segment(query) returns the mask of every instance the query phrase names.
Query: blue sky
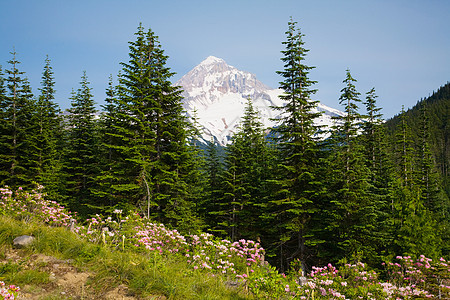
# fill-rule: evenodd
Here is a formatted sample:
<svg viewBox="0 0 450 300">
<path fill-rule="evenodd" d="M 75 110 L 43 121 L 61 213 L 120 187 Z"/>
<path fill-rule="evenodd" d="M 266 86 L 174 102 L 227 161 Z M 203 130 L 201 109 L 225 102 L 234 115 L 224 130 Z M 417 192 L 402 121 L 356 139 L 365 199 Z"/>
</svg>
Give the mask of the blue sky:
<svg viewBox="0 0 450 300">
<path fill-rule="evenodd" d="M 120 62 L 128 61 L 128 42 L 133 40 L 140 21 L 146 29 L 151 28 L 159 37 L 163 48 L 169 57 L 168 65 L 175 73 L 174 82 L 209 55 L 217 56 L 239 69 L 253 73 L 264 83 L 276 89 L 281 78 L 275 72 L 282 69 L 281 52 L 290 15 L 296 21 L 304 36 L 305 46 L 309 51 L 306 64 L 317 67 L 310 72 L 310 78 L 319 82 L 314 86 L 319 90 L 314 98 L 331 107 L 341 109 L 338 101 L 347 67 L 357 81 L 356 86 L 362 96 L 374 86 L 385 118 L 389 118 L 398 113 L 403 105 L 408 108 L 450 80 L 450 0 L 340 0 L 272 0 L 183 1 L 179 0 L 71 0 L 0 0 L 0 65 L 5 69 L 9 69 L 10 52 L 15 49 L 21 70 L 25 72 L 32 85 L 34 94 L 38 94 L 45 57 L 48 53 L 55 75 L 58 104 L 64 109 L 71 107 L 68 98 L 72 89 L 78 89 L 82 72 L 86 71 L 97 103 L 102 105 L 109 75 L 116 76 L 120 68 Z"/>
</svg>

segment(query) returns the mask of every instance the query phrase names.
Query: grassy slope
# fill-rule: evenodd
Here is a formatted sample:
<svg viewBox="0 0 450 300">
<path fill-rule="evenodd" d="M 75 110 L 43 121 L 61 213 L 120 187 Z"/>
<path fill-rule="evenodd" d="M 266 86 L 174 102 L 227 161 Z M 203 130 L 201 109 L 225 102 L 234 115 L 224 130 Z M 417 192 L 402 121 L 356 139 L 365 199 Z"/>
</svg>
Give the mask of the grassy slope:
<svg viewBox="0 0 450 300">
<path fill-rule="evenodd" d="M 188 268 L 185 261 L 178 259 L 174 256 L 144 255 L 128 251 L 114 251 L 108 248 L 86 242 L 64 228 L 54 228 L 32 223 L 20 222 L 4 216 L 0 216 L 0 279 L 9 284 L 19 285 L 22 289 L 21 293 L 32 299 L 111 299 L 119 297 L 125 299 L 249 299 L 246 293 L 230 286 L 224 277 L 210 275 L 201 271 Z M 16 250 L 11 248 L 14 237 L 27 234 L 37 238 L 32 246 L 24 250 Z M 69 286 L 72 279 L 74 286 Z"/>
</svg>

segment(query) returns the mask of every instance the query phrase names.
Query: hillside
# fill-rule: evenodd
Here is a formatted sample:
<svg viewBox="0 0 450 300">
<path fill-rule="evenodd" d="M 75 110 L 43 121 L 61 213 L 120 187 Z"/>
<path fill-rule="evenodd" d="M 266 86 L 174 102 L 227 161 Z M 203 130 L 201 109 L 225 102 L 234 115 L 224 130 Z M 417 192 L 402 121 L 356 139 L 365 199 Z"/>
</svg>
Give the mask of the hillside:
<svg viewBox="0 0 450 300">
<path fill-rule="evenodd" d="M 426 106 L 429 122 L 430 144 L 436 166 L 436 169 L 439 173 L 448 196 L 450 197 L 450 129 L 449 125 L 450 113 L 450 82 L 447 82 L 429 97 L 421 100 L 413 107 L 405 112 L 407 124 L 411 129 L 412 139 L 415 143 L 415 148 L 418 147 L 419 140 L 418 136 L 421 117 L 421 109 Z M 392 140 L 397 132 L 397 127 L 400 121 L 400 114 L 385 122 Z"/>
<path fill-rule="evenodd" d="M 246 293 L 238 286 L 236 281 L 228 282 L 226 275 L 219 272 L 209 277 L 204 259 L 196 259 L 195 254 L 211 255 L 202 240 L 197 243 L 197 249 L 191 248 L 175 230 L 168 230 L 161 224 L 154 224 L 135 215 L 122 216 L 118 210 L 113 216 L 105 218 L 98 215 L 79 224 L 65 208 L 54 202 L 43 199 L 43 195 L 36 191 L 29 192 L 0 189 L 0 283 L 5 282 L 7 287 L 20 286 L 19 299 L 192 299 L 247 299 Z M 22 235 L 33 236 L 33 241 L 27 246 L 16 246 L 15 239 Z M 233 259 L 235 266 L 231 266 L 226 270 L 242 272 L 237 260 Z M 0 299 L 10 299 L 3 298 L 5 290 L 0 285 Z M 191 264 L 186 257 L 187 252 L 194 256 Z M 208 242 L 215 243 L 208 237 Z M 213 257 L 209 263 L 214 264 Z"/>
<path fill-rule="evenodd" d="M 448 262 L 443 258 L 435 262 L 421 255 L 416 264 L 411 258 L 398 256 L 395 263 L 386 261 L 385 274 L 379 274 L 361 262 L 342 263 L 339 269 L 330 264 L 323 267 L 313 267 L 311 273 L 305 277 L 300 275 L 302 271 L 294 264 L 288 274 L 280 274 L 264 261 L 264 250 L 255 242 L 247 240 L 232 243 L 203 233 L 184 237 L 175 230 L 167 230 L 162 223 L 158 225 L 136 215 L 121 216 L 119 211 L 106 218 L 98 215 L 79 225 L 73 223 L 73 216 L 59 204 L 44 200 L 39 192 L 12 191 L 8 189 L 1 189 L 2 198 L 0 212 L 0 299 L 13 299 L 8 295 L 15 294 L 20 299 L 242 299 L 328 299 L 332 297 L 346 299 L 364 298 L 370 295 L 372 299 L 388 299 L 409 298 L 415 295 L 429 298 L 438 295 L 448 296 Z M 13 247 L 15 238 L 23 235 L 35 237 L 31 243 L 18 249 Z M 435 277 L 444 279 L 436 284 Z"/>
<path fill-rule="evenodd" d="M 50 227 L 40 223 L 19 221 L 0 215 L 0 282 L 4 281 L 8 286 L 13 283 L 20 288 L 18 299 L 106 299 L 110 300 L 157 299 L 247 299 L 244 293 L 238 291 L 222 280 L 223 278 L 205 277 L 201 272 L 194 272 L 186 266 L 186 262 L 174 256 L 146 255 L 132 251 L 118 251 L 113 248 L 107 247 L 80 239 L 76 234 L 69 232 L 67 228 L 56 227 Z M 18 249 L 12 246 L 14 238 L 23 234 L 35 236 L 36 240 L 30 247 Z M 2 296 L 0 285 L 0 300 Z"/>
</svg>

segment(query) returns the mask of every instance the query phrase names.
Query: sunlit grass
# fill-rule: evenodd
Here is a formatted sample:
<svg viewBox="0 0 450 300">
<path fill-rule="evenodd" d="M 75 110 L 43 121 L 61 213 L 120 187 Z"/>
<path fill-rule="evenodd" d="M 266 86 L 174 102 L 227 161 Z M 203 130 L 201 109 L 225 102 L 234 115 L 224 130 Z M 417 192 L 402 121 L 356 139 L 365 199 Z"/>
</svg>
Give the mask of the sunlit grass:
<svg viewBox="0 0 450 300">
<path fill-rule="evenodd" d="M 40 253 L 71 262 L 75 267 L 93 274 L 88 283 L 96 294 L 103 294 L 107 291 L 123 284 L 127 286 L 130 294 L 140 298 L 150 298 L 162 295 L 168 299 L 250 299 L 244 292 L 227 287 L 225 277 L 218 275 L 209 274 L 200 270 L 192 270 L 186 261 L 175 255 L 162 255 L 154 253 L 145 254 L 129 250 L 115 250 L 101 245 L 89 243 L 67 229 L 60 227 L 50 227 L 34 223 L 27 223 L 4 216 L 0 216 L 0 249 L 10 248 L 15 237 L 22 235 L 33 235 L 36 239 L 28 249 L 20 250 L 25 255 Z M 29 285 L 31 290 L 49 282 L 49 274 L 40 270 L 37 264 L 36 270 L 30 269 L 25 270 L 19 263 L 3 264 L 4 274 L 2 276 L 0 267 L 0 277 L 20 285 Z M 51 295 L 47 295 L 45 299 L 54 299 Z M 26 265 L 26 260 L 21 264 Z M 41 263 L 41 267 L 46 265 Z"/>
<path fill-rule="evenodd" d="M 17 285 L 22 286 L 28 284 L 40 285 L 49 283 L 49 274 L 45 272 L 43 272 L 36 270 L 31 270 L 22 270 L 16 273 L 12 273 L 5 277 L 5 281 L 11 282 L 15 282 Z"/>
</svg>

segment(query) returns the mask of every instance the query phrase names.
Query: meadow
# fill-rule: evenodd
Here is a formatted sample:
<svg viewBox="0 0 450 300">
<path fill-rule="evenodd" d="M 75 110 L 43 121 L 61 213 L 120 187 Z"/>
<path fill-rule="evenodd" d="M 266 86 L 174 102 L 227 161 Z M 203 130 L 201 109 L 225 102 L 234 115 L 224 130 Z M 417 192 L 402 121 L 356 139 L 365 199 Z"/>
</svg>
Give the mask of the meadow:
<svg viewBox="0 0 450 300">
<path fill-rule="evenodd" d="M 303 277 L 299 262 L 294 262 L 288 272 L 280 273 L 265 261 L 265 251 L 258 242 L 243 239 L 235 242 L 218 238 L 211 234 L 198 232 L 183 236 L 176 230 L 143 217 L 135 212 L 126 214 L 116 208 L 108 216 L 96 215 L 86 220 L 79 220 L 76 213 L 69 211 L 57 202 L 46 200 L 39 187 L 31 192 L 20 189 L 14 191 L 6 187 L 0 189 L 0 244 L 4 249 L 12 244 L 12 240 L 19 235 L 28 234 L 37 238 L 27 251 L 31 253 L 43 253 L 71 260 L 81 268 L 87 268 L 93 275 L 89 284 L 99 298 L 104 290 L 124 284 L 128 287 L 128 295 L 140 299 L 335 299 L 448 299 L 450 295 L 450 267 L 446 259 L 432 260 L 422 255 L 418 257 L 398 256 L 386 262 L 376 270 L 369 269 L 364 262 L 343 260 L 336 266 L 330 264 L 314 268 Z M 19 267 L 10 262 L 1 262 L 0 267 L 0 299 L 20 299 L 22 284 L 46 284 L 50 279 L 42 279 L 42 273 L 29 274 L 28 279 L 20 276 Z"/>
</svg>

